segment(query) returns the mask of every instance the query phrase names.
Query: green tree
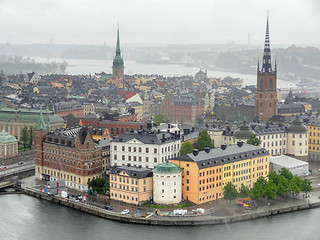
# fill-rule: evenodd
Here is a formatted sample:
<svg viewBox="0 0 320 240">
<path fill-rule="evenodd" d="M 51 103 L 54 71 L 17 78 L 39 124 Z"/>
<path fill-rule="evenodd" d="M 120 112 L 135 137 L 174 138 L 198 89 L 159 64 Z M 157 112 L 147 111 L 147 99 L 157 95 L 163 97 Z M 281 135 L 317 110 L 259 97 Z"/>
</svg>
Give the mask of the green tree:
<svg viewBox="0 0 320 240">
<path fill-rule="evenodd" d="M 164 115 L 156 115 L 153 120 L 159 127 L 160 123 L 167 123 L 169 122 L 166 116 Z"/>
<path fill-rule="evenodd" d="M 108 190 L 109 192 L 109 182 L 107 178 L 97 178 L 93 180 L 88 182 L 88 186 L 90 186 L 93 190 L 93 191 L 98 193 L 99 194 L 103 194 L 105 195 Z"/>
<path fill-rule="evenodd" d="M 0 86 L 4 85 L 3 84 L 3 78 L 0 74 Z"/>
<path fill-rule="evenodd" d="M 28 132 L 29 136 L 28 148 L 29 146 L 30 150 L 33 143 L 33 126 L 29 126 Z"/>
<path fill-rule="evenodd" d="M 21 131 L 20 136 L 20 140 L 22 141 L 24 149 L 25 151 L 27 144 L 28 146 L 29 140 L 29 136 L 30 138 L 29 134 L 28 127 L 27 128 L 26 126 L 22 128 Z"/>
<path fill-rule="evenodd" d="M 275 197 L 275 194 L 276 186 L 272 180 L 268 180 L 270 181 L 267 181 L 266 186 L 265 184 L 264 194 L 267 198 L 268 200 L 268 202 L 269 204 L 271 199 L 272 201 Z"/>
<path fill-rule="evenodd" d="M 248 140 L 247 139 L 247 144 L 250 144 L 255 146 L 259 146 L 261 144 L 261 140 L 258 138 L 257 138 L 255 134 L 252 134 Z"/>
<path fill-rule="evenodd" d="M 301 191 L 305 192 L 306 195 L 312 190 L 311 181 L 307 179 L 304 179 L 301 183 Z"/>
<path fill-rule="evenodd" d="M 267 176 L 269 180 L 271 180 L 277 185 L 279 181 L 280 177 L 276 172 L 271 170 L 268 174 L 268 176 Z"/>
<path fill-rule="evenodd" d="M 288 191 L 289 193 L 289 180 L 284 177 L 285 176 L 279 175 L 278 176 L 278 183 L 276 183 L 276 194 L 279 196 L 284 197 L 287 193 Z"/>
<path fill-rule="evenodd" d="M 294 177 L 290 180 L 289 181 L 289 186 L 288 188 L 291 193 L 293 198 L 294 198 L 295 194 L 299 193 L 301 190 L 302 180 L 301 178 L 297 176 L 292 176 Z"/>
<path fill-rule="evenodd" d="M 283 176 L 290 181 L 291 180 L 293 179 L 293 175 L 289 170 L 285 168 L 281 168 L 280 173 L 281 176 Z"/>
<path fill-rule="evenodd" d="M 223 190 L 223 194 L 225 199 L 229 200 L 229 205 L 231 205 L 231 201 L 237 198 L 238 196 L 238 191 L 236 189 L 235 185 L 233 183 L 229 182 L 224 186 Z"/>
<path fill-rule="evenodd" d="M 265 196 L 265 190 L 266 182 L 265 178 L 261 177 L 259 177 L 256 182 L 255 182 L 253 187 L 250 192 L 250 195 L 249 195 L 252 199 L 257 200 L 260 198 Z"/>
<path fill-rule="evenodd" d="M 249 196 L 250 195 L 250 191 L 249 187 L 245 186 L 242 182 L 240 189 L 239 188 L 239 193 L 240 197 L 244 198 Z"/>
<path fill-rule="evenodd" d="M 180 151 L 180 155 L 184 155 L 189 153 L 193 153 L 191 152 L 195 149 L 194 148 L 190 142 L 188 141 L 186 141 L 182 143 Z"/>
<path fill-rule="evenodd" d="M 202 150 L 206 147 L 208 147 L 212 149 L 213 147 L 214 149 L 214 144 L 213 144 L 210 136 L 206 130 L 203 130 L 200 134 L 196 142 L 196 145 L 197 149 L 201 151 Z"/>
</svg>

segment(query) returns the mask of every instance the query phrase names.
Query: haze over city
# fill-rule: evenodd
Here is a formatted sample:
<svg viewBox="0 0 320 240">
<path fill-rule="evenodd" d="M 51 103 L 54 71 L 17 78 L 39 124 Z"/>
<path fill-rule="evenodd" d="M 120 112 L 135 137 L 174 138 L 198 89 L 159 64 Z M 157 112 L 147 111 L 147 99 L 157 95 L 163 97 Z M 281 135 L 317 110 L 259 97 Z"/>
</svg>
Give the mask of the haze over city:
<svg viewBox="0 0 320 240">
<path fill-rule="evenodd" d="M 108 1 L 95 0 L 91 1 L 75 0 L 64 1 L 54 0 L 34 0 L 28 1 L 18 0 L 14 1 L 6 0 L 0 0 L 0 20 L 1 24 L 0 37 L 0 43 L 9 42 L 13 44 L 47 43 L 72 44 L 88 44 L 99 45 L 105 43 L 109 45 L 114 43 L 117 22 L 120 22 L 122 44 L 139 44 L 143 43 L 158 44 L 210 44 L 234 42 L 244 44 L 248 44 L 248 34 L 250 34 L 250 44 L 259 44 L 263 42 L 267 12 L 269 11 L 272 44 L 292 44 L 311 45 L 320 43 L 320 30 L 317 24 L 320 20 L 318 12 L 320 8 L 320 2 L 316 0 L 305 1 L 301 0 L 294 1 L 286 0 L 281 1 L 271 0 L 254 1 L 250 0 L 237 1 L 237 0 L 218 1 L 200 0 L 175 1 L 165 0 L 161 1 L 151 0 L 129 1 L 131 0 L 118 1 L 114 0 Z"/>
</svg>

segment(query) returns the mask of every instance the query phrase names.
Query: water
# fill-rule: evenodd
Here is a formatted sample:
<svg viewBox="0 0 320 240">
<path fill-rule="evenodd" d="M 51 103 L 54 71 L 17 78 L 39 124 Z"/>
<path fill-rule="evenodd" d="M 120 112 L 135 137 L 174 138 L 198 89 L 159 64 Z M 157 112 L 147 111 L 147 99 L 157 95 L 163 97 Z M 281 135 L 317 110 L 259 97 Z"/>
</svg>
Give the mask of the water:
<svg viewBox="0 0 320 240">
<path fill-rule="evenodd" d="M 320 220 L 320 208 L 249 221 L 230 224 L 188 227 L 171 227 L 151 226 L 121 223 L 100 218 L 64 207 L 39 199 L 24 195 L 0 195 L 1 214 L 0 223 L 0 239 L 7 240 L 49 240 L 66 239 L 70 240 L 91 239 L 112 239 L 119 240 L 123 239 L 152 240 L 178 240 L 182 239 L 189 240 L 223 239 L 226 240 L 230 239 L 234 240 L 239 239 L 252 240 L 250 239 L 268 240 L 272 239 L 291 240 L 299 239 L 318 240 L 320 235 L 320 229 L 317 224 Z"/>
<path fill-rule="evenodd" d="M 155 74 L 167 76 L 175 76 L 190 75 L 194 76 L 196 72 L 198 72 L 200 68 L 192 67 L 186 67 L 181 65 L 165 64 L 167 65 L 149 64 L 145 64 L 137 63 L 134 61 L 125 61 L 125 73 L 130 75 L 137 74 Z M 67 73 L 72 74 L 90 74 L 99 73 L 103 71 L 107 73 L 112 73 L 112 61 L 84 59 L 62 59 L 56 58 L 49 61 L 54 61 L 61 64 L 65 60 L 69 65 L 66 70 Z M 208 76 L 210 77 L 223 78 L 227 76 L 244 79 L 243 80 L 244 85 L 255 85 L 257 80 L 256 75 L 225 72 L 208 70 Z M 290 86 L 295 86 L 294 84 L 280 79 L 278 79 L 278 88 L 287 88 Z M 31 57 L 37 62 L 41 62 L 46 63 L 48 60 L 42 57 Z"/>
</svg>

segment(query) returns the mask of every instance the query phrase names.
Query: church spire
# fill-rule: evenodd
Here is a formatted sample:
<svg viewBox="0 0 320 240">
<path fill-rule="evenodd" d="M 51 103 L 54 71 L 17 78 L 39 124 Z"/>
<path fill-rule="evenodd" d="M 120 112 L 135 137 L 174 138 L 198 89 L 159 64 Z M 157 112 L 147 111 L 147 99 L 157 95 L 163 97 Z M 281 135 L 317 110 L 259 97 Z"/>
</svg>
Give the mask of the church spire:
<svg viewBox="0 0 320 240">
<path fill-rule="evenodd" d="M 45 123 L 43 117 L 42 111 L 42 107 L 40 107 L 40 115 L 37 127 L 35 128 L 38 130 L 42 130 L 40 129 L 45 130 L 48 128 Z"/>
<path fill-rule="evenodd" d="M 268 15 L 267 17 L 266 32 L 264 48 L 263 62 L 262 66 L 262 70 L 260 70 L 264 73 L 265 72 L 270 73 L 272 72 L 271 57 L 270 43 L 269 32 L 269 24 Z"/>
<path fill-rule="evenodd" d="M 119 24 L 118 22 L 117 35 L 117 39 L 116 52 L 116 56 L 121 56 L 120 44 L 119 31 Z"/>
</svg>

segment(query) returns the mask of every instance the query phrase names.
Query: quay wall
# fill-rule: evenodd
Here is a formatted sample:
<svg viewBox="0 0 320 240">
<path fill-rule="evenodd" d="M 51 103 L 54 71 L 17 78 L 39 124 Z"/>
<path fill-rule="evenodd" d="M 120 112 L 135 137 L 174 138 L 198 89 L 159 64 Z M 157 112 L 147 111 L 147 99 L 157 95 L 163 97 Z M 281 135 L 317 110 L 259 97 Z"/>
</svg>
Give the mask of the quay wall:
<svg viewBox="0 0 320 240">
<path fill-rule="evenodd" d="M 170 217 L 150 216 L 150 218 L 127 215 L 123 215 L 97 207 L 88 204 L 82 203 L 73 202 L 66 199 L 61 198 L 57 196 L 52 196 L 35 189 L 26 187 L 20 191 L 25 194 L 41 199 L 42 199 L 61 205 L 106 219 L 128 223 L 151 225 L 174 226 L 186 226 L 207 225 L 211 225 L 237 222 L 272 216 L 287 213 L 320 207 L 320 201 L 315 202 L 311 203 L 307 203 L 303 204 L 260 212 L 249 212 L 245 214 L 233 216 L 223 217 L 217 217 L 212 215 L 194 216 L 182 216 Z"/>
</svg>

